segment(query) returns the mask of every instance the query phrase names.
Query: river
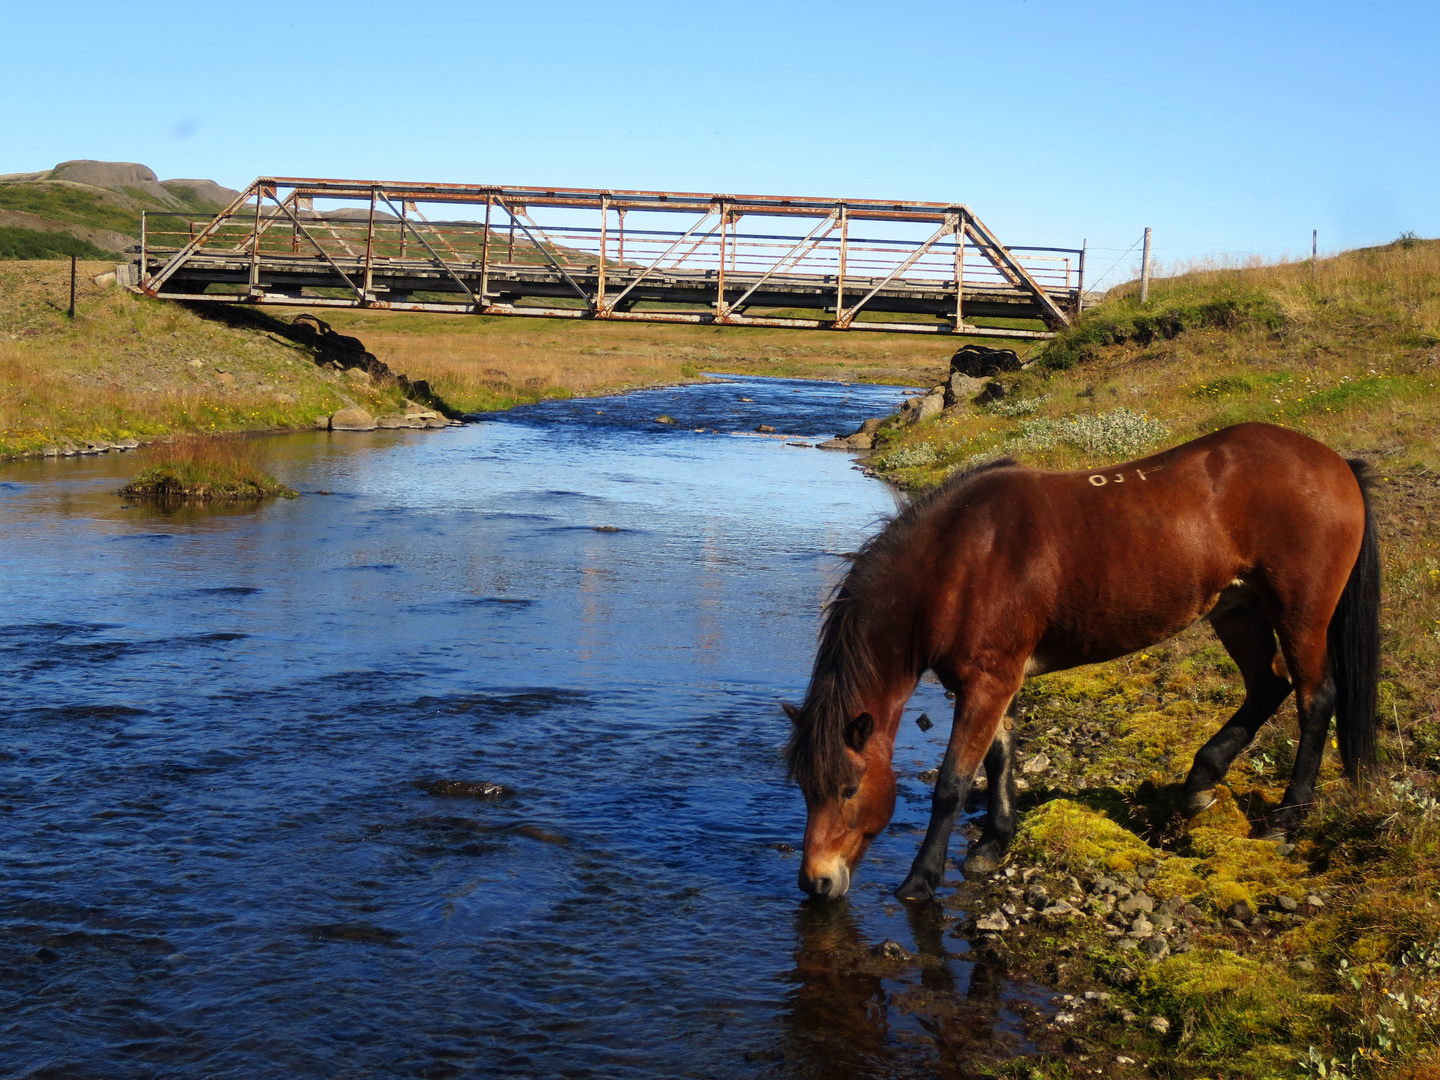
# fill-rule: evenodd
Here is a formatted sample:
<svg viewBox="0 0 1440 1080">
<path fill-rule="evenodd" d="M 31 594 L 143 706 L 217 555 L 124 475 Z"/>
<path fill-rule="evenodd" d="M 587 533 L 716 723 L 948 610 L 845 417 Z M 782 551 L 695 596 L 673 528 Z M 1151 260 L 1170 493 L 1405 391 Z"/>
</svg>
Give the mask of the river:
<svg viewBox="0 0 1440 1080">
<path fill-rule="evenodd" d="M 929 790 L 915 775 L 939 762 L 948 712 L 940 686 L 922 682 L 900 727 L 898 813 L 840 904 L 803 903 L 795 881 L 805 807 L 783 774 L 784 702 L 803 696 L 822 603 L 852 552 L 894 506 L 887 487 L 856 472 L 851 457 L 746 434 L 764 422 L 813 442 L 896 406 L 897 389 L 736 377 L 722 382 L 531 406 L 443 432 L 304 433 L 262 440 L 271 471 L 303 494 L 254 509 L 154 509 L 114 494 L 146 462 L 144 453 L 0 465 L 0 841 L 5 873 L 0 899 L 0 1069 L 6 1076 L 124 1079 L 146 1077 L 893 1077 L 967 1074 L 967 1047 L 1021 1044 L 1010 1003 L 1036 994 L 975 966 L 936 910 L 909 911 L 892 899 L 927 820 Z M 878 970 L 849 960 L 888 938 L 932 958 L 928 966 Z M 504 785 L 498 797 L 447 796 L 453 781 Z M 936 992 L 955 1002 L 941 1021 L 914 1002 Z M 941 722 L 926 734 L 912 721 L 923 711 Z"/>
</svg>

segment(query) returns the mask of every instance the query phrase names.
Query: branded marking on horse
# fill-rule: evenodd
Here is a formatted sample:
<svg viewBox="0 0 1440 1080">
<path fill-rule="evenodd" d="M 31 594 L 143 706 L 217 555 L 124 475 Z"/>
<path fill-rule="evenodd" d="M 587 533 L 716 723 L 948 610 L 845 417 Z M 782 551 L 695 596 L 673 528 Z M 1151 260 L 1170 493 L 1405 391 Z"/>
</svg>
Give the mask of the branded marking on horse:
<svg viewBox="0 0 1440 1080">
<path fill-rule="evenodd" d="M 1113 477 L 1108 477 L 1102 473 L 1093 474 L 1088 477 L 1088 481 L 1092 486 L 1101 487 L 1111 483 L 1119 484 L 1125 482 L 1125 473 L 1116 473 Z M 1132 471 L 1143 481 L 1147 479 L 1149 474 L 1159 470 L 1155 467 L 1145 470 L 1136 468 Z"/>
</svg>

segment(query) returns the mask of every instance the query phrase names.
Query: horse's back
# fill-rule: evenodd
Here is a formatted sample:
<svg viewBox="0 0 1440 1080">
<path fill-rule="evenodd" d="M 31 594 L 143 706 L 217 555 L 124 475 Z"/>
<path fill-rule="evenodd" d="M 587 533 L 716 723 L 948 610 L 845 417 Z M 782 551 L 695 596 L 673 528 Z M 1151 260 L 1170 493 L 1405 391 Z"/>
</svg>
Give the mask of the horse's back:
<svg viewBox="0 0 1440 1080">
<path fill-rule="evenodd" d="M 1226 588 L 1241 582 L 1284 598 L 1318 577 L 1328 582 L 1354 563 L 1364 529 L 1364 504 L 1355 476 L 1341 456 L 1307 436 L 1269 425 L 1245 423 L 1144 458 L 1092 471 L 1055 472 L 1010 465 L 965 479 L 936 523 L 944 567 L 936 570 L 951 583 L 949 609 L 971 611 L 986 597 L 997 618 L 982 634 L 1017 642 L 1031 637 L 1039 655 L 1047 640 L 1069 643 L 1046 667 L 1110 658 L 1165 638 L 1208 614 Z"/>
</svg>

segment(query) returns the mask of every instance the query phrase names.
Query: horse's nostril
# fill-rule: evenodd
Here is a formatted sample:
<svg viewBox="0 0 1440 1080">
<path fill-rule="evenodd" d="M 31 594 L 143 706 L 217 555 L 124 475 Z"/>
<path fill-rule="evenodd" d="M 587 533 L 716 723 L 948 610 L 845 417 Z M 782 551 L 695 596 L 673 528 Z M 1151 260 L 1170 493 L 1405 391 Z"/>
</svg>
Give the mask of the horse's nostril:
<svg viewBox="0 0 1440 1080">
<path fill-rule="evenodd" d="M 813 880 L 811 890 L 813 895 L 828 897 L 831 893 L 832 889 L 832 880 L 828 877 L 821 877 Z"/>
</svg>

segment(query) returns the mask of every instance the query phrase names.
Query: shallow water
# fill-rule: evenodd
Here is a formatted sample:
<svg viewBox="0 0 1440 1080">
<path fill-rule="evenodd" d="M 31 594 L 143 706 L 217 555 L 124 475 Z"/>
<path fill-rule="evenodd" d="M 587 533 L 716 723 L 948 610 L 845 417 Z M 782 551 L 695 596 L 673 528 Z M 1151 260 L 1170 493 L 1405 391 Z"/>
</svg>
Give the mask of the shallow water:
<svg viewBox="0 0 1440 1080">
<path fill-rule="evenodd" d="M 946 723 L 922 735 L 912 717 L 949 715 L 939 686 L 922 683 L 902 725 L 896 824 L 874 847 L 847 902 L 803 904 L 794 879 L 805 812 L 779 757 L 788 727 L 778 703 L 803 695 L 821 603 L 851 552 L 894 505 L 886 488 L 854 471 L 850 457 L 735 433 L 766 422 L 814 441 L 892 409 L 899 390 L 739 378 L 735 381 L 541 405 L 445 432 L 314 433 L 264 440 L 272 471 L 305 495 L 252 510 L 160 510 L 126 503 L 113 492 L 143 465 L 143 454 L 0 466 L 0 848 L 5 864 L 0 903 L 0 1067 L 5 1075 L 83 1077 L 587 1076 L 604 1077 L 899 1076 L 965 1073 L 967 1048 L 1017 1041 L 1006 1003 L 1029 992 L 975 970 L 936 912 L 909 913 L 889 896 L 909 865 L 928 813 L 928 790 L 914 774 L 939 762 Z M 835 959 L 889 937 L 942 963 L 880 975 Z M 497 799 L 430 794 L 434 781 L 491 781 L 508 789 Z M 956 996 L 945 1024 L 907 1005 L 930 991 Z"/>
</svg>

